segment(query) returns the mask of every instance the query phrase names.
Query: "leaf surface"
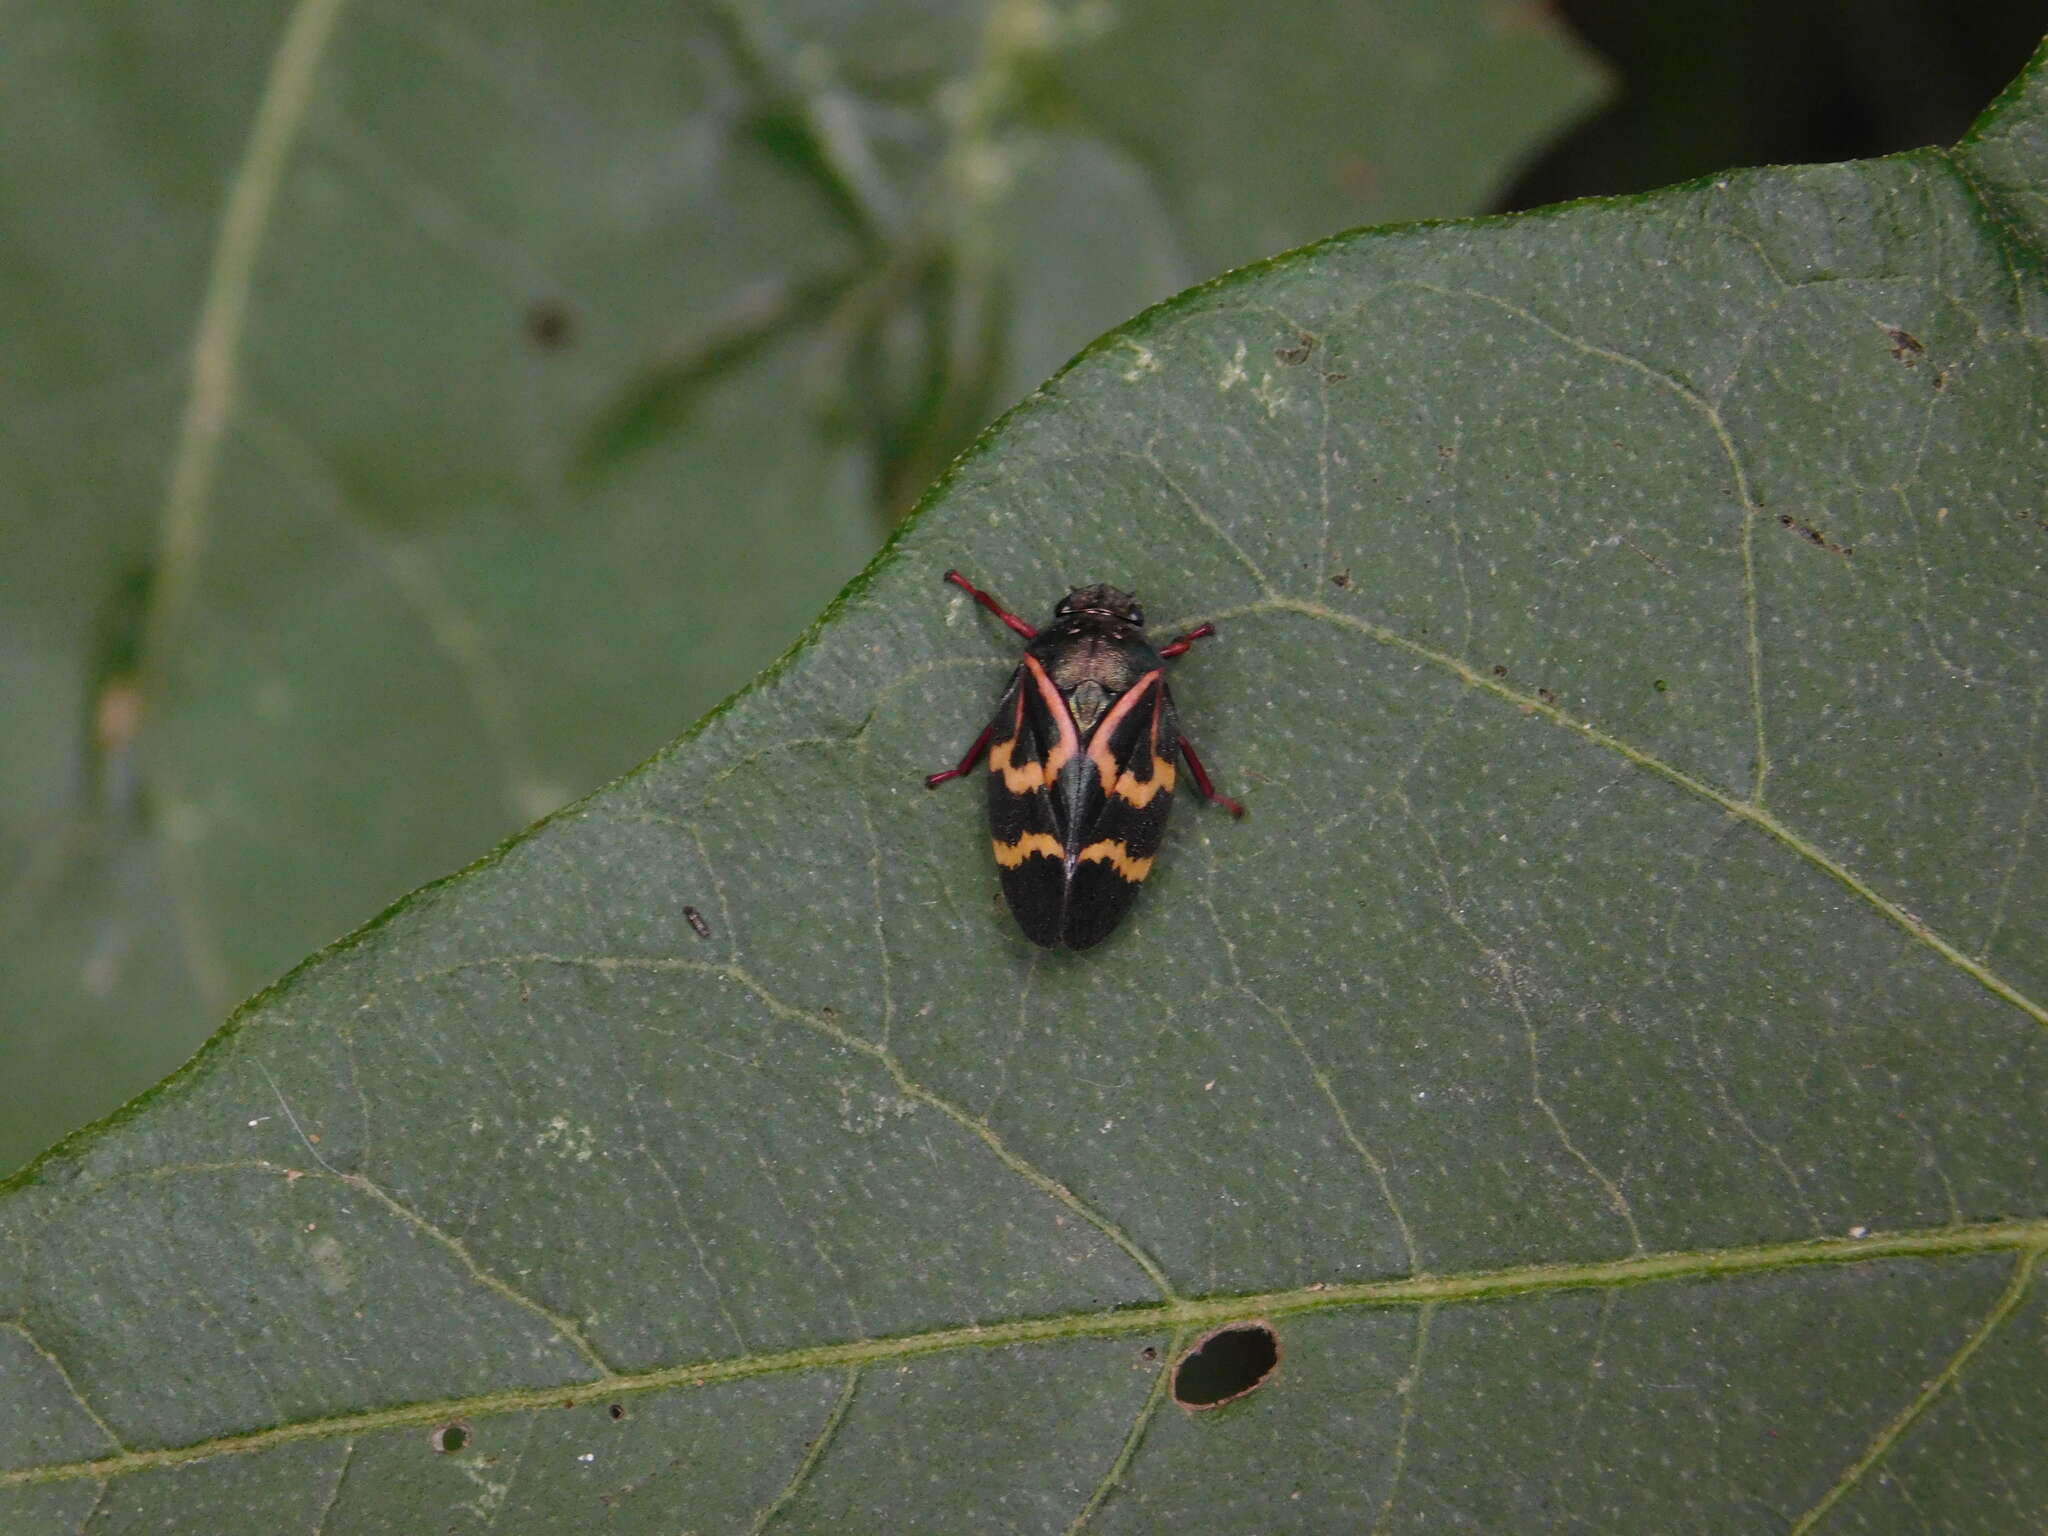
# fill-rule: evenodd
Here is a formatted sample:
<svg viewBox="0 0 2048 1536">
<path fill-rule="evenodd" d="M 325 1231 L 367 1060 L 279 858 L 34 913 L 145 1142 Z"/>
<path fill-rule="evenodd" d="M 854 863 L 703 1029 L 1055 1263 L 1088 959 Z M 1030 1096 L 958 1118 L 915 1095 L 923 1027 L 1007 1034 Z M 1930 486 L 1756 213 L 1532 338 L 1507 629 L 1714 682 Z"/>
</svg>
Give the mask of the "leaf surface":
<svg viewBox="0 0 2048 1536">
<path fill-rule="evenodd" d="M 2044 1174 L 2044 571 L 2040 196 L 2048 69 L 2041 58 L 1962 146 L 1856 165 L 1741 173 L 1651 196 L 1510 219 L 1349 235 L 1196 289 L 1113 333 L 990 433 L 787 662 L 652 763 L 302 966 L 154 1095 L 17 1179 L 0 1206 L 0 1509 L 13 1519 L 225 1529 L 836 1530 L 2020 1529 L 2048 1504 Z M 1034 952 L 997 910 L 975 795 L 919 788 L 978 728 L 1015 646 L 939 576 L 956 565 L 1034 613 L 1069 584 L 1111 579 L 1144 595 L 1160 632 L 1214 618 L 1221 633 L 1173 665 L 1187 726 L 1246 820 L 1184 806 L 1134 917 L 1087 956 Z M 1208 1413 L 1173 1403 L 1165 1363 L 1221 1323 L 1270 1326 L 1280 1364 L 1256 1391 Z"/>
</svg>

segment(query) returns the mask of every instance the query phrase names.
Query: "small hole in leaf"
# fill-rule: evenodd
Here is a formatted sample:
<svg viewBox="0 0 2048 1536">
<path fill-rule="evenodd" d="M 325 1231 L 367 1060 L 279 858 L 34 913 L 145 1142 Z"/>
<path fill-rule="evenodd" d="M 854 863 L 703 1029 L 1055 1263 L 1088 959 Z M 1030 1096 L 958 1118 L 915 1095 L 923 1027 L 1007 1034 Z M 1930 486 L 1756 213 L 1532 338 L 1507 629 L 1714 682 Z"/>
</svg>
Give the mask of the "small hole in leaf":
<svg viewBox="0 0 2048 1536">
<path fill-rule="evenodd" d="M 622 1404 L 614 1403 L 608 1407 L 609 1417 L 614 1421 L 622 1420 L 626 1415 L 626 1411 Z"/>
<path fill-rule="evenodd" d="M 440 1425 L 429 1432 L 428 1438 L 431 1449 L 438 1454 L 448 1454 L 461 1451 L 470 1443 L 471 1430 L 465 1422 L 457 1420 Z"/>
<path fill-rule="evenodd" d="M 1141 1358 L 1146 1361 L 1156 1361 L 1158 1357 L 1158 1351 L 1156 1347 L 1147 1345 L 1141 1351 Z"/>
<path fill-rule="evenodd" d="M 1271 1327 L 1261 1322 L 1228 1326 L 1207 1335 L 1182 1356 L 1174 1371 L 1173 1396 L 1181 1406 L 1200 1409 L 1219 1406 L 1249 1393 L 1268 1380 L 1278 1364 L 1279 1352 L 1278 1338 Z"/>
</svg>

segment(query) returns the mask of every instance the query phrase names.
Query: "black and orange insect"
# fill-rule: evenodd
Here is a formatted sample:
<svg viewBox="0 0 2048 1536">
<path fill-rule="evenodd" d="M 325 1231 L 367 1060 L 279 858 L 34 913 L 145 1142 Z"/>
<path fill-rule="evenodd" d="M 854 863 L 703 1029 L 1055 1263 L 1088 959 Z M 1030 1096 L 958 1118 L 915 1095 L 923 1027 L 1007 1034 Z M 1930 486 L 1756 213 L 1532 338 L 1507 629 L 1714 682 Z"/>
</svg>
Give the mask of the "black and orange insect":
<svg viewBox="0 0 2048 1536">
<path fill-rule="evenodd" d="M 1184 759 L 1199 794 L 1240 816 L 1244 808 L 1215 790 L 1197 754 L 1182 735 L 1162 664 L 1216 631 L 1207 622 L 1158 649 L 1145 637 L 1143 613 L 1132 595 L 1105 584 L 1072 589 L 1058 604 L 1048 627 L 1036 630 L 953 570 L 945 575 L 1029 643 L 992 719 L 956 767 L 927 777 L 927 788 L 967 773 L 987 753 L 989 828 L 1006 901 L 1028 938 L 1044 947 L 1086 949 L 1103 940 L 1123 918 L 1154 863 L 1174 794 L 1176 753 Z"/>
</svg>

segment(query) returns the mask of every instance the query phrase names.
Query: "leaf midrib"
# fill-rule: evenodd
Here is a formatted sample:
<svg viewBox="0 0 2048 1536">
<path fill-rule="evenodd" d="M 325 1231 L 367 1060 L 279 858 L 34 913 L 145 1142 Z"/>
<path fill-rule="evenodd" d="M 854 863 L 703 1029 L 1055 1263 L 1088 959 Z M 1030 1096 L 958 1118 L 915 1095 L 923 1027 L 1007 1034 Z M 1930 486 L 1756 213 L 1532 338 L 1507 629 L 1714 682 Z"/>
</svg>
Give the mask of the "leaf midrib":
<svg viewBox="0 0 2048 1536">
<path fill-rule="evenodd" d="M 710 1359 L 581 1382 L 422 1401 L 212 1438 L 180 1446 L 0 1471 L 0 1487 L 119 1477 L 229 1454 L 246 1454 L 293 1443 L 616 1399 L 624 1395 L 687 1388 L 799 1371 L 843 1369 L 965 1350 L 1151 1332 L 1188 1333 L 1255 1318 L 1278 1318 L 1339 1309 L 1430 1307 L 1583 1290 L 1738 1277 L 1797 1268 L 1888 1261 L 1936 1261 L 2004 1252 L 2015 1254 L 2022 1272 L 2048 1257 L 2048 1218 L 1666 1253 L 1563 1264 L 1543 1264 L 1365 1282 L 1319 1282 L 1277 1291 L 1214 1295 Z"/>
</svg>

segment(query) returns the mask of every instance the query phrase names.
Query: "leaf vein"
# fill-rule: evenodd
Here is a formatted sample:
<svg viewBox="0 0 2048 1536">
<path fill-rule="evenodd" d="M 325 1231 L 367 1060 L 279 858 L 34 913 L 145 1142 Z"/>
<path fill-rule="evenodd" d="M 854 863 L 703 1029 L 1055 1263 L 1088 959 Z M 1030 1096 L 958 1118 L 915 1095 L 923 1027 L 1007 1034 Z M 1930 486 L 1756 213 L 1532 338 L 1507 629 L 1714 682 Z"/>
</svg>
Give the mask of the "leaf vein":
<svg viewBox="0 0 2048 1536">
<path fill-rule="evenodd" d="M 599 1374 L 601 1382 L 619 1379 L 617 1373 L 572 1319 L 553 1310 L 509 1284 L 482 1266 L 461 1240 L 446 1231 L 359 1171 L 335 1175 L 344 1183 L 363 1190 L 387 1206 L 395 1214 L 449 1250 L 478 1283 L 544 1321 Z"/>
<path fill-rule="evenodd" d="M 1171 1340 L 1158 1367 L 1153 1374 L 1153 1381 L 1118 1451 L 1084 1505 L 1067 1528 L 1065 1536 L 1077 1536 L 1121 1485 L 1165 1397 L 1172 1372 L 1171 1361 L 1179 1356 L 1185 1337 L 1177 1333 Z"/>
<path fill-rule="evenodd" d="M 861 1373 L 857 1368 L 847 1372 L 844 1386 L 829 1411 L 826 1420 L 809 1444 L 807 1451 L 785 1486 L 761 1512 L 749 1528 L 750 1536 L 759 1536 L 798 1498 L 830 1444 L 834 1440 L 845 1421 L 856 1396 Z"/>
<path fill-rule="evenodd" d="M 117 1452 L 125 1452 L 130 1449 L 106 1421 L 83 1392 L 59 1357 L 40 1342 L 24 1321 L 18 1318 L 0 1319 L 0 1327 L 10 1328 L 19 1333 L 28 1344 L 54 1371 L 80 1409 Z"/>
<path fill-rule="evenodd" d="M 1898 1415 L 1878 1433 L 1864 1453 L 1790 1528 L 1789 1536 L 1804 1536 L 1833 1510 L 1889 1452 L 1905 1432 L 1927 1412 L 1937 1400 L 1957 1384 L 1965 1368 L 1982 1347 L 2017 1310 L 2027 1293 L 2036 1267 L 2048 1250 L 2033 1248 L 2021 1252 L 2015 1261 L 2013 1275 L 2003 1294 L 1977 1328 L 1942 1368 Z"/>
<path fill-rule="evenodd" d="M 1967 955 L 1945 937 L 1752 799 L 1741 799 L 1533 695 L 1526 694 L 1456 658 L 1378 624 L 1296 597 L 1272 596 L 1217 616 L 1228 619 L 1266 611 L 1292 613 L 1357 631 L 1377 641 L 1445 669 L 1471 687 L 1491 694 L 1527 713 L 1555 724 L 1716 806 L 1768 836 L 1817 868 L 1985 989 L 2039 1023 L 2048 1027 L 2048 1005 L 2031 997 L 1982 962 Z"/>
<path fill-rule="evenodd" d="M 1170 489 L 1191 517 L 1228 549 L 1251 576 L 1258 591 L 1269 600 L 1274 594 L 1274 588 L 1265 573 L 1221 523 L 1217 521 L 1173 475 L 1157 455 L 1156 444 L 1149 443 L 1140 458 Z"/>
<path fill-rule="evenodd" d="M 1394 1385 L 1400 1401 L 1400 1412 L 1387 1491 L 1378 1508 L 1370 1535 L 1377 1536 L 1388 1530 L 1399 1496 L 1406 1467 L 1410 1433 L 1413 1420 L 1415 1395 L 1426 1356 L 1430 1325 L 1435 1312 L 1434 1303 L 1426 1303 L 1418 1310 L 1414 1343 L 1408 1369 Z"/>
<path fill-rule="evenodd" d="M 328 1498 L 319 1513 L 312 1536 L 324 1536 L 334 1512 L 339 1504 L 346 1481 L 355 1459 L 357 1440 L 352 1436 L 344 1441 L 342 1455 L 338 1464 L 335 1479 Z"/>
<path fill-rule="evenodd" d="M 1701 417 L 1712 431 L 1730 471 L 1732 486 L 1744 514 L 1738 542 L 1742 566 L 1750 702 L 1754 740 L 1754 761 L 1749 800 L 1760 806 L 1770 766 L 1765 718 L 1759 601 L 1753 534 L 1762 512 L 1752 493 L 1747 467 L 1716 405 L 1689 382 L 1629 354 L 1577 337 L 1522 306 L 1476 290 L 1449 289 L 1418 281 L 1415 287 L 1450 298 L 1463 298 L 1492 305 L 1575 350 L 1637 372 L 1678 398 Z"/>
<path fill-rule="evenodd" d="M 529 1412 L 613 1398 L 621 1393 L 672 1390 L 805 1370 L 846 1369 L 963 1350 L 1177 1329 L 1195 1331 L 1254 1317 L 1277 1318 L 1328 1310 L 1487 1302 L 1534 1295 L 1739 1276 L 1807 1267 L 1901 1260 L 1930 1261 L 2008 1251 L 2035 1259 L 2048 1252 L 2048 1219 L 1875 1234 L 1861 1239 L 1831 1238 L 1378 1281 L 1317 1283 L 1284 1291 L 1177 1298 L 1156 1303 L 809 1346 L 774 1353 L 680 1364 L 611 1378 L 418 1402 L 297 1422 L 185 1444 L 97 1458 L 0 1470 L 0 1488 L 125 1475 L 327 1437 L 434 1424 L 448 1418 Z"/>
<path fill-rule="evenodd" d="M 221 444 L 236 407 L 237 365 L 255 270 L 268 234 L 275 198 L 312 100 L 317 72 L 344 0 L 300 0 L 289 17 L 272 60 L 240 165 L 231 183 L 191 350 L 188 396 L 170 461 L 155 570 L 141 639 L 141 691 L 160 713 L 167 704 L 172 655 L 182 639 L 196 592 Z M 189 841 L 165 839 L 167 876 L 180 891 L 175 906 L 181 947 L 195 984 L 217 1014 L 232 1002 L 232 977 L 206 914 L 202 879 Z M 167 820 L 188 804 L 168 753 L 159 747 L 146 757 Z"/>
<path fill-rule="evenodd" d="M 835 1015 L 786 1003 L 738 965 L 655 956 L 565 956 L 542 953 L 475 957 L 408 977 L 414 983 L 488 966 L 547 965 L 702 974 L 722 978 L 751 992 L 771 1014 L 809 1029 L 877 1062 L 892 1077 L 902 1095 L 937 1111 L 982 1142 L 999 1162 L 1034 1188 L 1084 1219 L 1122 1250 L 1168 1302 L 1177 1299 L 1175 1290 L 1159 1263 L 1113 1221 L 1010 1148 L 988 1122 L 915 1081 L 886 1046 L 845 1029 Z"/>
</svg>

